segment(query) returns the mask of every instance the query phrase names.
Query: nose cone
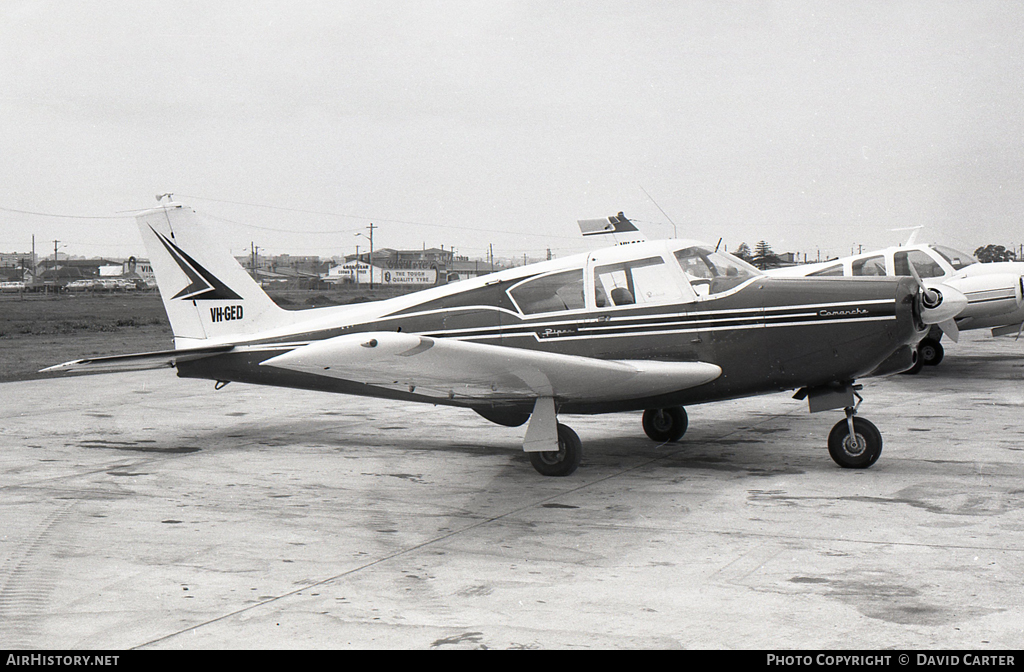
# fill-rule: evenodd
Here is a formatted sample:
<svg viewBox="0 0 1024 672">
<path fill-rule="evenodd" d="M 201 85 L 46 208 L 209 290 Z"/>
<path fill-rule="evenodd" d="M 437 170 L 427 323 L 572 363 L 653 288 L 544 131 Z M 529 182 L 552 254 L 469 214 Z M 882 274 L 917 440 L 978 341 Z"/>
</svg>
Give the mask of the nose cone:
<svg viewBox="0 0 1024 672">
<path fill-rule="evenodd" d="M 922 322 L 927 325 L 940 324 L 954 318 L 962 312 L 968 305 L 968 299 L 963 293 L 948 285 L 939 283 L 931 286 L 922 287 L 920 294 Z"/>
</svg>

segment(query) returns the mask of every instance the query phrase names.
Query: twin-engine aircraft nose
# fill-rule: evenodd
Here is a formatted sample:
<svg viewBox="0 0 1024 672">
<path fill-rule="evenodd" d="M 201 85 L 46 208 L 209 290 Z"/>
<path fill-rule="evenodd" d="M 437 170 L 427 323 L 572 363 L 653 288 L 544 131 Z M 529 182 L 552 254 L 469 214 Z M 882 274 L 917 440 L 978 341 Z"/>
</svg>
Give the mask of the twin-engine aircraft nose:
<svg viewBox="0 0 1024 672">
<path fill-rule="evenodd" d="M 940 324 L 957 316 L 969 304 L 966 296 L 958 290 L 947 285 L 941 285 L 941 287 L 932 287 L 922 286 L 920 294 L 922 322 L 929 325 L 934 324 Z"/>
<path fill-rule="evenodd" d="M 938 325 L 947 336 L 956 343 L 959 338 L 959 331 L 954 318 L 962 312 L 968 305 L 968 299 L 962 292 L 946 284 L 939 284 L 935 286 L 927 286 L 919 282 L 920 289 L 915 300 L 918 304 L 921 322 L 926 325 Z"/>
</svg>

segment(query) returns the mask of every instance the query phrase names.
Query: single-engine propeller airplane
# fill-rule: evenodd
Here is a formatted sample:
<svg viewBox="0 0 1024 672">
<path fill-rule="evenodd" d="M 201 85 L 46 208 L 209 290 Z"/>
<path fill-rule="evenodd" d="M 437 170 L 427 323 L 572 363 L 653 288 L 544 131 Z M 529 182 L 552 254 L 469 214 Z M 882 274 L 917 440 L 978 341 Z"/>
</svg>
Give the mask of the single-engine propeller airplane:
<svg viewBox="0 0 1024 672">
<path fill-rule="evenodd" d="M 919 227 L 915 227 L 906 244 L 828 261 L 769 270 L 767 274 L 776 277 L 830 277 L 917 276 L 928 287 L 941 293 L 953 290 L 966 297 L 967 302 L 963 309 L 949 320 L 933 326 L 918 345 L 918 363 L 905 373 L 917 373 L 923 365 L 936 366 L 943 360 L 944 349 L 940 342 L 944 333 L 956 343 L 961 330 L 991 328 L 993 336 L 1020 334 L 1024 326 L 1024 262 L 1008 261 L 982 264 L 969 254 L 942 245 L 915 243 Z"/>
<path fill-rule="evenodd" d="M 557 421 L 557 415 L 643 411 L 643 430 L 653 441 L 678 441 L 687 429 L 686 405 L 787 390 L 808 401 L 811 412 L 843 408 L 847 415 L 829 433 L 828 449 L 835 462 L 846 468 L 867 468 L 879 458 L 883 439 L 874 424 L 855 415 L 861 400 L 855 379 L 904 371 L 914 363 L 914 345 L 931 325 L 946 320 L 961 307 L 929 299 L 915 278 L 860 280 L 771 279 L 743 261 L 696 241 L 674 240 L 635 242 L 507 270 L 372 303 L 288 311 L 276 305 L 225 250 L 212 243 L 192 208 L 171 201 L 137 216 L 174 336 L 174 350 L 81 359 L 43 370 L 84 374 L 176 366 L 178 377 L 212 379 L 218 389 L 233 381 L 465 407 L 498 424 L 515 427 L 528 422 L 523 445 L 538 473 L 566 477 L 580 464 L 581 442 L 573 430 Z M 621 214 L 608 220 L 612 229 L 629 222 Z"/>
</svg>

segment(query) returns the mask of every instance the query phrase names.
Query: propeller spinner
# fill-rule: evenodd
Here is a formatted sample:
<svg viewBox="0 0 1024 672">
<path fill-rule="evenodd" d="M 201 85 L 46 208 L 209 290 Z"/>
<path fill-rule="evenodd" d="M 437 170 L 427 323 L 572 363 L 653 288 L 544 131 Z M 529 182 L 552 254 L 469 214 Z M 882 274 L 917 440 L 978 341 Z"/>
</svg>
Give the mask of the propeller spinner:
<svg viewBox="0 0 1024 672">
<path fill-rule="evenodd" d="M 911 273 L 919 285 L 919 294 L 922 322 L 928 325 L 937 324 L 942 330 L 945 335 L 955 342 L 958 342 L 959 332 L 954 319 L 969 304 L 965 294 L 943 283 L 941 291 L 938 287 L 925 285 L 911 262 L 909 265 Z"/>
</svg>

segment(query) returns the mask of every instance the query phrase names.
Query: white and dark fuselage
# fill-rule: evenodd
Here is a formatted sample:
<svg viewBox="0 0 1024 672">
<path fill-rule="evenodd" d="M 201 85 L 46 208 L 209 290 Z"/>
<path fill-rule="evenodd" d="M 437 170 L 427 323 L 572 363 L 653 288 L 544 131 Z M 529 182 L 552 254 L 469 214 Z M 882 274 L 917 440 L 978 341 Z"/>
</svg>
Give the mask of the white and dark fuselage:
<svg viewBox="0 0 1024 672">
<path fill-rule="evenodd" d="M 608 360 L 638 360 L 711 363 L 721 367 L 721 375 L 703 385 L 642 397 L 623 398 L 557 399 L 562 413 L 601 413 L 697 403 L 796 388 L 824 386 L 868 375 L 921 333 L 913 313 L 916 284 L 910 279 L 880 279 L 870 282 L 827 279 L 775 279 L 752 272 L 746 277 L 695 279 L 684 271 L 676 255 L 683 250 L 713 251 L 695 242 L 673 240 L 639 243 L 513 269 L 388 300 L 351 306 L 290 312 L 288 327 L 267 329 L 242 339 L 232 327 L 248 318 L 245 302 L 214 296 L 189 298 L 206 339 L 177 338 L 178 347 L 209 346 L 222 341 L 233 344 L 231 352 L 177 364 L 180 376 L 298 388 L 529 413 L 530 400 L 451 387 L 447 391 L 410 389 L 404 380 L 379 385 L 346 378 L 344 363 L 317 371 L 284 369 L 265 364 L 271 359 L 318 341 L 366 332 L 391 332 Z M 617 306 L 606 283 L 632 280 L 634 293 L 650 295 Z M 222 327 L 230 331 L 225 340 L 215 336 Z M 894 366 L 911 364 L 906 354 Z"/>
<path fill-rule="evenodd" d="M 294 311 L 279 308 L 225 250 L 211 242 L 191 209 L 171 204 L 137 216 L 175 338 L 174 350 L 84 359 L 48 368 L 48 372 L 101 372 L 175 366 L 180 377 L 267 385 L 467 407 L 493 422 L 514 427 L 529 421 L 523 446 L 539 473 L 560 477 L 573 473 L 580 461 L 580 438 L 555 418 L 559 412 L 587 414 L 644 410 L 644 431 L 657 442 L 679 440 L 687 428 L 685 405 L 792 389 L 808 399 L 811 411 L 845 408 L 847 417 L 829 435 L 829 452 L 842 467 L 865 468 L 874 463 L 881 450 L 881 437 L 874 426 L 856 415 L 854 379 L 903 371 L 915 363 L 914 347 L 932 323 L 949 318 L 942 306 L 928 306 L 914 278 L 864 280 L 770 278 L 736 258 L 694 241 L 637 242 L 505 271 L 378 302 Z"/>
</svg>

